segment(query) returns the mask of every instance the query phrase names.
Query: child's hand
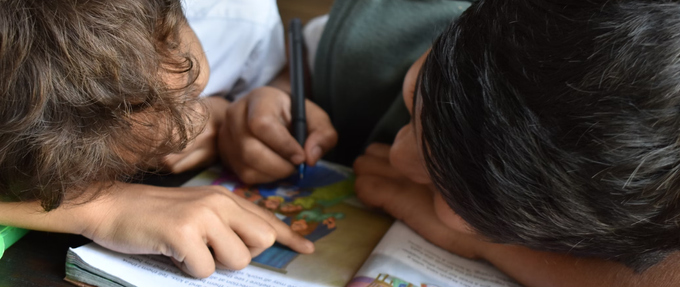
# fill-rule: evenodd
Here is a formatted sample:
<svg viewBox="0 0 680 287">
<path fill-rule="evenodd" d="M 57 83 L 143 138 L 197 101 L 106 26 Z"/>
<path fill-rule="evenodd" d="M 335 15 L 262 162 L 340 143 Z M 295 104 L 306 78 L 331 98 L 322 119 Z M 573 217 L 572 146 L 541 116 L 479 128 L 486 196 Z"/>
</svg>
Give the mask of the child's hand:
<svg viewBox="0 0 680 287">
<path fill-rule="evenodd" d="M 461 232 L 448 227 L 440 220 L 435 212 L 433 187 L 415 183 L 403 175 L 392 166 L 389 160 L 390 146 L 382 144 L 373 144 L 366 149 L 365 154 L 359 157 L 354 164 L 354 170 L 356 175 L 355 188 L 358 197 L 366 205 L 383 209 L 397 219 L 401 220 L 419 234 L 433 243 L 456 254 L 469 258 L 481 258 L 485 246 L 491 244 L 478 239 L 475 235 Z M 460 219 L 461 231 L 465 228 L 465 223 Z"/>
<path fill-rule="evenodd" d="M 168 155 L 163 159 L 164 167 L 174 173 L 180 173 L 191 169 L 208 166 L 217 159 L 217 133 L 225 123 L 226 111 L 229 104 L 227 100 L 221 97 L 215 96 L 201 99 L 205 105 L 205 109 L 198 110 L 208 114 L 208 120 L 202 132 L 179 153 L 172 154 Z"/>
<path fill-rule="evenodd" d="M 257 255 L 277 241 L 301 253 L 311 253 L 314 249 L 313 243 L 298 235 L 271 213 L 237 196 L 220 186 L 213 186 L 182 188 L 164 188 L 151 186 L 117 183 L 102 197 L 90 203 L 87 225 L 82 234 L 108 249 L 131 254 L 161 254 L 171 257 L 177 266 L 194 277 L 206 277 L 213 273 L 216 267 L 235 269 L 245 268 L 252 258 Z"/>
<path fill-rule="evenodd" d="M 288 128 L 291 122 L 290 105 L 290 96 L 279 89 L 268 87 L 263 87 L 255 90 L 246 96 L 232 103 L 227 110 L 227 123 L 220 131 L 218 137 L 218 144 L 221 157 L 224 163 L 228 163 L 235 173 L 246 183 L 255 183 L 270 182 L 287 176 L 294 172 L 295 166 L 303 162 L 309 165 L 314 165 L 322 156 L 325 152 L 334 147 L 337 141 L 337 134 L 331 123 L 327 114 L 319 107 L 310 101 L 306 100 L 307 133 L 308 137 L 303 149 L 290 133 Z"/>
</svg>

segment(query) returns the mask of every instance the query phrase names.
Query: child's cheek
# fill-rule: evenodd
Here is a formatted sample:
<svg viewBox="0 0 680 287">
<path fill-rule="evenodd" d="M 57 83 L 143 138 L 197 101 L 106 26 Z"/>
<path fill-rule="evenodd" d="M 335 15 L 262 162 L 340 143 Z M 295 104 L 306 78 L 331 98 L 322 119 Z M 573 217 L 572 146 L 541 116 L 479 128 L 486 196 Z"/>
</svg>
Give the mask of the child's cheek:
<svg viewBox="0 0 680 287">
<path fill-rule="evenodd" d="M 473 234 L 475 233 L 470 227 L 465 220 L 456 213 L 451 208 L 442 197 L 438 191 L 434 191 L 434 206 L 435 212 L 438 218 L 448 227 L 456 231 L 467 234 Z"/>
</svg>

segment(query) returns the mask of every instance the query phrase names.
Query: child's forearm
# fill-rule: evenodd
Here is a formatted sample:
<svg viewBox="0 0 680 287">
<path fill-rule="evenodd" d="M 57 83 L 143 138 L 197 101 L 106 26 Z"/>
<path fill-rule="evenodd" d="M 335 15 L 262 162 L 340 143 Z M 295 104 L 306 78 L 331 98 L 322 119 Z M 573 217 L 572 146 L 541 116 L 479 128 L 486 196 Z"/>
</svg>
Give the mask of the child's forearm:
<svg viewBox="0 0 680 287">
<path fill-rule="evenodd" d="M 532 250 L 524 247 L 495 244 L 491 244 L 484 254 L 484 258 L 527 287 L 538 286 L 544 287 L 549 286 L 563 287 L 572 286 L 618 286 L 653 286 L 657 287 L 676 286 L 680 280 L 680 273 L 676 271 L 680 265 L 680 256 L 673 254 L 660 263 L 641 273 L 635 274 L 633 270 L 619 263 L 599 259 L 581 258 L 560 254 Z"/>
<path fill-rule="evenodd" d="M 37 202 L 23 203 L 0 203 L 0 223 L 39 230 L 82 234 L 105 248 L 118 252 L 138 254 L 161 254 L 175 259 L 184 271 L 194 276 L 204 278 L 214 273 L 216 261 L 229 269 L 241 269 L 247 266 L 253 255 L 271 246 L 275 240 L 301 253 L 311 253 L 314 249 L 313 244 L 290 229 L 287 225 L 258 206 L 234 194 L 222 186 L 211 186 L 168 188 L 119 182 L 106 188 L 98 198 L 83 204 L 73 203 L 45 213 Z"/>
<path fill-rule="evenodd" d="M 65 205 L 46 213 L 37 200 L 31 202 L 0 202 L 0 225 L 7 225 L 35 230 L 65 233 L 82 234 L 92 217 L 91 211 L 95 207 L 96 203 L 91 203 L 76 205 Z"/>
</svg>

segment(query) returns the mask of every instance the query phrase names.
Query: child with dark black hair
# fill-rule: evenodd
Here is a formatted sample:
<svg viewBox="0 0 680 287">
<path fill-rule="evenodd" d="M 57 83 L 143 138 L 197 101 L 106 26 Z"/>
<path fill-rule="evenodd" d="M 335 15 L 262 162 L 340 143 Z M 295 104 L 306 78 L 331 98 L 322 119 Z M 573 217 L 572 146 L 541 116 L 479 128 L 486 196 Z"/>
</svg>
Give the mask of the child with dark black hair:
<svg viewBox="0 0 680 287">
<path fill-rule="evenodd" d="M 430 52 L 414 65 L 406 80 L 405 89 L 415 86 L 414 93 L 404 93 L 405 100 L 413 116 L 412 123 L 403 128 L 392 147 L 372 146 L 357 163 L 358 191 L 365 201 L 382 207 L 433 241 L 463 255 L 486 259 L 528 286 L 673 286 L 677 284 L 674 269 L 680 265 L 674 253 L 680 246 L 680 178 L 677 173 L 680 162 L 678 135 L 680 129 L 679 90 L 680 4 L 670 1 L 477 1 L 436 40 Z M 399 173 L 409 176 L 416 184 L 394 177 Z M 434 206 L 425 194 L 429 192 L 428 184 L 434 191 Z"/>
<path fill-rule="evenodd" d="M 355 162 L 357 195 L 368 205 L 382 208 L 434 243 L 460 255 L 487 260 L 526 286 L 678 286 L 680 262 L 676 250 L 680 247 L 679 164 L 680 107 L 679 102 L 680 4 L 674 1 L 597 1 L 481 0 L 474 3 L 436 39 L 433 45 L 409 69 L 403 84 L 403 98 L 413 119 L 399 131 L 392 146 L 372 143 Z M 336 160 L 349 161 L 356 155 L 342 141 L 370 141 L 390 132 L 389 126 L 400 121 L 399 105 L 390 105 L 389 89 L 381 89 L 384 80 L 394 74 L 404 75 L 399 65 L 419 49 L 418 36 L 438 29 L 441 18 L 455 18 L 455 6 L 468 6 L 459 1 L 336 1 L 321 42 L 314 72 L 314 99 L 327 111 L 340 136 Z M 354 125 L 361 135 L 345 124 L 359 118 L 365 126 Z M 374 121 L 366 121 L 370 112 L 378 114 Z M 387 27 L 407 23 L 395 30 Z M 381 65 L 392 69 L 380 72 Z M 393 56 L 403 52 L 404 58 Z"/>
</svg>

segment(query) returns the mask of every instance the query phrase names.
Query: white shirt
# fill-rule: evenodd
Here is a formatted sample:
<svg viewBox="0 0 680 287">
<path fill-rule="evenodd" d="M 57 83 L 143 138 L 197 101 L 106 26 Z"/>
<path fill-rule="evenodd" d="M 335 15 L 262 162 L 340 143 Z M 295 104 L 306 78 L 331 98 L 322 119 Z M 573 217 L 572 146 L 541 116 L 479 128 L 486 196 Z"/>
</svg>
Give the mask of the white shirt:
<svg viewBox="0 0 680 287">
<path fill-rule="evenodd" d="M 307 23 L 303 29 L 303 34 L 308 57 L 307 61 L 310 72 L 314 72 L 314 65 L 315 59 L 319 44 L 321 38 L 324 30 L 329 18 L 329 14 L 325 14 L 312 19 Z"/>
<path fill-rule="evenodd" d="M 202 45 L 209 63 L 211 74 L 207 85 L 201 96 L 220 95 L 226 96 L 231 100 L 241 97 L 253 89 L 265 85 L 276 76 L 286 62 L 283 29 L 277 5 L 275 0 L 183 0 L 185 14 L 189 24 L 196 34 Z"/>
</svg>

